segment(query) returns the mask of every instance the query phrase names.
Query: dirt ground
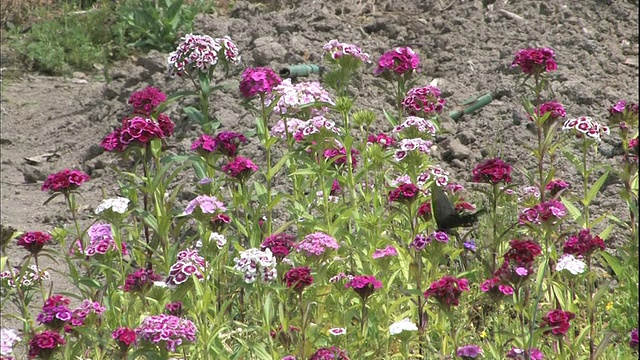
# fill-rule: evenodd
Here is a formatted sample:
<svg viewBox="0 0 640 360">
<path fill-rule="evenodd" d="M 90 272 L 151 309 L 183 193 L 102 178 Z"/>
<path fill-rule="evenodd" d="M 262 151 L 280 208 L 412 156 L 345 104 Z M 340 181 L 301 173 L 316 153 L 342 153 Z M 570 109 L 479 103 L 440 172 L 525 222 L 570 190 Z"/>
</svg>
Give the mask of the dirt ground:
<svg viewBox="0 0 640 360">
<path fill-rule="evenodd" d="M 368 1 L 299 0 L 285 5 L 264 6 L 254 2 L 236 1 L 233 10 L 223 15 L 202 15 L 197 20 L 196 33 L 220 37 L 229 34 L 240 50 L 245 66 L 269 66 L 280 70 L 284 65 L 304 62 L 321 63 L 322 44 L 332 39 L 359 45 L 376 61 L 382 53 L 396 46 L 409 45 L 419 53 L 424 65 L 420 76 L 424 85 L 436 78 L 451 108 L 471 97 L 493 91 L 498 97 L 492 104 L 457 123 L 449 121 L 447 127 L 451 133 L 441 137 L 439 154 L 455 180 L 463 183 L 471 179 L 471 169 L 488 154 L 498 154 L 516 167 L 531 168 L 533 164 L 524 146 L 534 142 L 533 133 L 527 129 L 527 120 L 517 123 L 523 112 L 518 100 L 521 93 L 515 92 L 515 71 L 509 66 L 517 49 L 529 47 L 550 47 L 557 53 L 558 71 L 553 74 L 553 85 L 557 100 L 564 104 L 569 117 L 588 116 L 604 121 L 608 107 L 620 99 L 638 102 L 638 1 L 507 0 L 481 1 L 460 0 Z M 105 192 L 108 197 L 115 197 L 117 187 L 108 165 L 115 160 L 111 154 L 101 154 L 96 144 L 128 113 L 126 101 L 131 92 L 152 84 L 167 93 L 189 88 L 188 83 L 165 76 L 167 54 L 153 52 L 113 66 L 106 79 L 100 74 L 76 74 L 67 78 L 25 74 L 19 79 L 3 79 L 1 106 L 1 223 L 23 231 L 52 230 L 55 225 L 70 225 L 62 199 L 43 205 L 48 196 L 39 189 L 48 174 L 67 168 L 81 168 L 93 177 L 82 188 L 83 215 L 86 222 Z M 254 120 L 238 103 L 240 92 L 235 88 L 213 94 L 211 104 L 212 112 L 221 120 L 223 129 L 243 131 L 253 127 Z M 364 70 L 355 92 L 358 96 L 357 106 L 372 108 L 379 114 L 379 130 L 390 130 L 381 109 L 391 109 L 391 98 L 379 86 L 383 80 L 373 77 L 373 64 Z M 180 130 L 170 142 L 179 151 L 185 151 L 197 134 L 176 105 L 168 112 Z M 609 211 L 627 220 L 617 194 L 621 184 L 613 177 L 596 202 L 596 211 Z M 621 160 L 619 156 L 611 156 L 618 144 L 613 136 L 602 144 L 598 162 L 614 163 Z M 559 162 L 559 177 L 576 184 L 578 180 L 567 164 Z M 248 156 L 259 160 L 263 155 L 253 139 Z M 237 68 L 232 76 L 238 81 L 241 69 Z M 524 177 L 517 175 L 515 181 L 524 182 Z"/>
</svg>

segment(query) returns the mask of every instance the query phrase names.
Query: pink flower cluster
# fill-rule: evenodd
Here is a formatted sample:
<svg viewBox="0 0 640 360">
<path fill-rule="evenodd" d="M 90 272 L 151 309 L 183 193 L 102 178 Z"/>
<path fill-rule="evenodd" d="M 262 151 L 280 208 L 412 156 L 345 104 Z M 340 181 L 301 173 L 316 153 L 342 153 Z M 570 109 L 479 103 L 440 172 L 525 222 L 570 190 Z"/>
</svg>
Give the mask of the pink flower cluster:
<svg viewBox="0 0 640 360">
<path fill-rule="evenodd" d="M 277 103 L 274 109 L 274 113 L 282 115 L 291 115 L 299 112 L 302 107 L 307 107 L 316 103 L 326 103 L 335 105 L 328 92 L 324 90 L 320 83 L 316 81 L 308 82 L 303 82 L 292 84 L 290 79 L 284 79 L 282 83 L 275 87 L 270 95 L 266 98 L 266 105 L 268 106 L 277 99 Z M 312 116 L 323 115 L 327 112 L 328 108 L 324 105 L 319 108 L 314 108 L 311 113 Z"/>
<path fill-rule="evenodd" d="M 268 248 L 263 251 L 259 249 L 253 248 L 241 252 L 239 257 L 234 258 L 234 270 L 244 273 L 244 279 L 245 283 L 250 284 L 254 282 L 260 276 L 263 282 L 270 282 L 276 279 L 277 275 L 276 263 L 276 259 Z"/>
<path fill-rule="evenodd" d="M 285 122 L 283 119 L 279 119 L 276 123 L 271 130 L 271 134 L 282 139 L 287 139 L 287 133 L 291 136 L 293 136 L 307 126 L 308 122 L 300 119 L 292 118 L 286 118 L 286 128 L 285 126 Z M 325 117 L 320 116 L 321 120 Z"/>
<path fill-rule="evenodd" d="M 459 305 L 459 298 L 463 291 L 469 291 L 469 287 L 468 280 L 463 278 L 459 279 L 455 277 L 447 275 L 432 283 L 429 288 L 424 293 L 424 297 L 427 298 L 431 297 L 437 300 L 441 304 L 447 307 Z"/>
<path fill-rule="evenodd" d="M 134 272 L 127 275 L 127 278 L 125 279 L 124 292 L 144 292 L 152 286 L 154 281 L 160 281 L 163 279 L 161 275 L 157 274 L 151 269 L 146 269 L 140 268 Z"/>
<path fill-rule="evenodd" d="M 29 346 L 28 355 L 31 359 L 39 357 L 45 359 L 51 358 L 51 356 L 59 346 L 67 344 L 62 336 L 58 333 L 50 330 L 46 330 L 36 334 L 31 338 L 29 342 Z"/>
<path fill-rule="evenodd" d="M 424 116 L 432 116 L 435 114 L 439 114 L 443 111 L 446 104 L 446 100 L 440 97 L 441 93 L 440 89 L 434 86 L 428 85 L 429 86 L 413 88 L 408 91 L 402 102 L 404 109 L 411 115 L 421 114 Z"/>
<path fill-rule="evenodd" d="M 294 239 L 296 238 L 292 235 L 283 233 L 276 233 L 265 238 L 261 245 L 261 250 L 269 249 L 276 258 L 280 260 L 289 255 L 291 251 L 295 246 Z"/>
<path fill-rule="evenodd" d="M 194 249 L 186 249 L 178 252 L 176 262 L 171 267 L 166 282 L 169 285 L 178 285 L 184 283 L 195 275 L 201 282 L 204 278 L 203 270 L 208 267 L 208 262 Z"/>
<path fill-rule="evenodd" d="M 417 186 L 424 189 L 427 185 L 430 180 L 435 181 L 436 185 L 449 188 L 448 181 L 449 172 L 435 165 L 428 165 L 425 171 L 418 176 L 417 181 Z M 449 189 L 453 192 L 461 190 L 456 188 L 454 189 Z"/>
<path fill-rule="evenodd" d="M 345 288 L 351 288 L 366 302 L 367 298 L 373 294 L 375 290 L 382 288 L 383 286 L 382 282 L 378 280 L 375 276 L 371 275 L 357 275 L 352 278 L 345 284 Z"/>
<path fill-rule="evenodd" d="M 590 229 L 586 228 L 581 230 L 580 230 L 578 234 L 573 234 L 568 237 L 563 246 L 563 251 L 565 254 L 569 254 L 586 257 L 590 255 L 595 251 L 599 249 L 604 251 L 606 247 L 602 238 L 596 235 L 595 236 L 590 233 Z"/>
<path fill-rule="evenodd" d="M 201 135 L 191 144 L 191 150 L 199 153 L 204 156 L 210 153 L 218 152 L 229 157 L 234 157 L 237 155 L 239 146 L 248 142 L 246 138 L 243 134 L 235 132 L 222 132 L 214 136 L 206 134 Z"/>
<path fill-rule="evenodd" d="M 382 249 L 376 249 L 372 255 L 373 260 L 374 259 L 378 259 L 386 257 L 395 256 L 399 255 L 395 247 L 389 244 L 386 248 Z"/>
<path fill-rule="evenodd" d="M 65 170 L 49 175 L 43 184 L 41 190 L 43 191 L 67 193 L 76 189 L 81 186 L 84 182 L 89 181 L 90 177 L 83 171 L 66 169 Z"/>
<path fill-rule="evenodd" d="M 121 152 L 125 150 L 131 145 L 144 145 L 156 138 L 163 138 L 171 136 L 176 125 L 164 114 L 159 114 L 157 121 L 149 118 L 136 116 L 132 118 L 124 118 L 121 127 L 116 128 L 113 132 L 108 135 L 101 141 L 100 146 L 107 151 L 112 151 Z"/>
<path fill-rule="evenodd" d="M 214 39 L 207 35 L 200 35 L 188 34 L 182 38 L 176 50 L 169 55 L 168 62 L 168 71 L 170 76 L 177 76 L 182 77 L 185 73 L 191 76 L 197 76 L 191 72 L 199 72 L 208 73 L 210 69 L 214 68 L 220 60 L 237 65 L 240 61 L 239 51 L 228 36 L 221 38 Z"/>
<path fill-rule="evenodd" d="M 271 68 L 263 67 L 258 67 L 254 68 L 246 68 L 242 74 L 242 79 L 239 86 L 240 91 L 245 98 L 251 98 L 257 95 L 263 96 L 271 93 L 274 88 L 282 82 L 282 80 Z"/>
<path fill-rule="evenodd" d="M 624 123 L 633 124 L 637 124 L 638 121 L 639 109 L 638 103 L 629 103 L 625 100 L 620 100 L 609 109 L 609 113 L 610 115 L 608 119 L 611 123 L 620 123 L 621 125 Z"/>
<path fill-rule="evenodd" d="M 393 138 L 383 133 L 380 133 L 376 135 L 370 134 L 367 139 L 367 144 L 378 144 L 383 147 L 381 148 L 387 149 L 388 147 L 395 146 L 397 141 Z"/>
<path fill-rule="evenodd" d="M 46 300 L 41 312 L 37 317 L 38 323 L 45 324 L 48 328 L 56 330 L 64 328 L 66 332 L 70 332 L 73 326 L 82 326 L 87 316 L 92 312 L 98 315 L 102 314 L 106 309 L 97 302 L 85 299 L 79 307 L 72 311 L 68 307 L 70 300 L 63 296 L 59 295 L 54 295 Z"/>
<path fill-rule="evenodd" d="M 241 180 L 248 178 L 252 173 L 258 170 L 258 167 L 249 159 L 241 156 L 237 156 L 230 161 L 226 164 L 222 166 L 222 171 L 231 177 Z"/>
<path fill-rule="evenodd" d="M 298 142 L 302 142 L 304 140 L 308 137 L 318 133 L 327 137 L 334 135 L 340 135 L 341 133 L 340 129 L 336 127 L 335 122 L 327 119 L 323 116 L 315 116 L 309 120 L 299 125 L 299 126 L 293 134 L 293 138 Z M 287 125 L 290 120 L 298 120 L 296 119 L 287 119 Z M 286 138 L 286 134 L 284 134 L 284 138 Z"/>
<path fill-rule="evenodd" d="M 157 88 L 149 86 L 142 90 L 138 91 L 132 93 L 128 101 L 129 104 L 132 105 L 134 114 L 138 114 L 145 117 L 150 115 L 161 103 L 165 102 L 167 98 L 165 94 Z"/>
<path fill-rule="evenodd" d="M 436 133 L 436 127 L 434 123 L 430 121 L 420 117 L 412 116 L 408 116 L 402 123 L 393 128 L 393 133 L 399 133 L 405 130 L 415 129 L 420 133 L 427 133 L 433 137 Z"/>
<path fill-rule="evenodd" d="M 508 164 L 499 158 L 493 158 L 495 159 L 490 159 L 476 166 L 473 170 L 473 182 L 485 182 L 493 184 L 503 182 L 507 184 L 511 183 L 511 173 L 512 167 Z"/>
<path fill-rule="evenodd" d="M 16 245 L 21 246 L 28 251 L 33 254 L 38 254 L 42 249 L 45 245 L 51 242 L 53 238 L 50 234 L 38 231 L 34 231 L 30 232 L 25 232 L 18 240 Z"/>
<path fill-rule="evenodd" d="M 415 185 L 410 183 L 406 183 L 400 185 L 396 188 L 390 191 L 388 196 L 389 202 L 407 202 L 409 203 L 416 199 L 420 192 L 419 188 Z"/>
<path fill-rule="evenodd" d="M 136 342 L 136 334 L 135 330 L 127 327 L 120 327 L 112 332 L 112 337 L 121 348 L 127 348 Z"/>
<path fill-rule="evenodd" d="M 484 354 L 483 349 L 476 345 L 465 345 L 457 348 L 456 353 L 457 356 L 465 360 L 472 359 L 474 359 Z"/>
<path fill-rule="evenodd" d="M 575 319 L 575 314 L 567 311 L 558 309 L 550 311 L 542 317 L 543 322 L 542 326 L 549 326 L 553 328 L 549 331 L 546 331 L 545 334 L 548 334 L 550 332 L 554 335 L 562 335 L 566 334 L 569 329 L 570 325 L 570 320 Z"/>
<path fill-rule="evenodd" d="M 553 179 L 555 180 L 551 180 L 545 187 L 545 190 L 549 192 L 551 196 L 554 196 L 563 190 L 569 188 L 570 186 L 571 185 L 562 180 L 558 179 Z"/>
<path fill-rule="evenodd" d="M 514 293 L 514 289 L 508 284 L 504 284 L 500 278 L 496 276 L 486 280 L 481 284 L 481 291 L 487 293 L 487 292 L 494 296 L 498 295 L 498 293 L 508 296 L 512 295 Z"/>
<path fill-rule="evenodd" d="M 391 75 L 392 72 L 398 75 L 401 75 L 418 69 L 420 64 L 420 57 L 409 47 L 399 47 L 383 54 L 378 61 L 378 65 L 374 72 L 374 75 L 379 75 L 383 74 Z"/>
<path fill-rule="evenodd" d="M 566 117 L 566 112 L 562 104 L 554 100 L 552 101 L 546 102 L 540 105 L 539 108 L 535 108 L 534 111 L 535 114 L 541 117 L 548 113 L 550 113 L 547 123 L 550 123 L 556 120 Z"/>
<path fill-rule="evenodd" d="M 187 204 L 183 214 L 191 214 L 195 211 L 205 214 L 214 214 L 218 212 L 223 212 L 227 210 L 223 202 L 219 201 L 215 196 L 199 195 L 194 199 Z"/>
<path fill-rule="evenodd" d="M 340 246 L 335 239 L 331 236 L 327 234 L 320 232 L 317 232 L 306 235 L 304 238 L 297 246 L 297 252 L 305 252 L 307 256 L 319 256 L 323 254 L 327 249 L 339 249 Z"/>
<path fill-rule="evenodd" d="M 564 122 L 562 130 L 569 131 L 575 134 L 576 138 L 582 138 L 584 134 L 589 138 L 597 141 L 601 141 L 602 134 L 610 135 L 610 131 L 609 127 L 600 124 L 593 119 L 589 117 L 584 116 L 579 118 L 574 119 L 570 119 Z"/>
<path fill-rule="evenodd" d="M 562 202 L 553 199 L 542 203 L 540 203 L 533 207 L 524 209 L 519 216 L 519 224 L 523 225 L 528 224 L 537 224 L 546 223 L 555 224 L 560 219 L 567 215 L 567 210 Z"/>
<path fill-rule="evenodd" d="M 168 315 L 179 316 L 177 317 L 182 317 L 183 313 L 183 303 L 180 301 L 175 301 L 177 302 L 172 302 L 165 305 L 165 311 Z"/>
<path fill-rule="evenodd" d="M 426 154 L 430 154 L 431 150 L 430 149 L 433 144 L 433 142 L 419 138 L 413 138 L 411 139 L 404 139 L 400 140 L 399 144 L 399 148 L 395 150 L 394 156 L 394 160 L 398 162 L 404 159 L 408 154 L 411 151 L 417 150 L 418 151 Z"/>
<path fill-rule="evenodd" d="M 177 346 L 181 345 L 184 341 L 192 342 L 196 340 L 196 334 L 197 330 L 193 322 L 187 319 L 165 314 L 146 317 L 135 331 L 138 338 L 145 340 L 153 344 L 158 345 L 165 344 L 168 351 L 175 352 Z"/>
<path fill-rule="evenodd" d="M 325 347 L 317 349 L 311 356 L 308 360 L 350 360 L 346 352 L 343 350 L 334 346 L 328 348 Z"/>
<path fill-rule="evenodd" d="M 555 60 L 555 55 L 553 50 L 549 48 L 531 48 L 529 49 L 522 49 L 517 52 L 513 61 L 511 67 L 519 66 L 523 73 L 531 75 L 538 75 L 545 72 L 555 71 L 557 68 L 557 64 Z"/>
<path fill-rule="evenodd" d="M 0 359 L 5 359 L 7 360 L 12 359 L 16 360 L 12 357 L 8 357 L 13 353 L 13 348 L 15 344 L 21 340 L 15 330 L 2 328 L 0 331 Z"/>
<path fill-rule="evenodd" d="M 369 63 L 371 62 L 370 58 L 368 54 L 364 52 L 360 48 L 355 45 L 346 43 L 341 43 L 336 39 L 331 40 L 323 46 L 323 50 L 333 59 L 336 60 L 342 57 L 346 56 L 350 56 L 361 61 L 365 63 Z"/>
<path fill-rule="evenodd" d="M 97 254 L 104 255 L 109 251 L 117 251 L 118 249 L 117 245 L 113 239 L 112 229 L 110 224 L 98 222 L 92 225 L 87 232 L 90 238 L 90 243 L 83 251 L 85 255 L 90 257 Z M 125 243 L 123 241 L 122 246 L 122 255 L 127 255 L 128 251 Z"/>
</svg>

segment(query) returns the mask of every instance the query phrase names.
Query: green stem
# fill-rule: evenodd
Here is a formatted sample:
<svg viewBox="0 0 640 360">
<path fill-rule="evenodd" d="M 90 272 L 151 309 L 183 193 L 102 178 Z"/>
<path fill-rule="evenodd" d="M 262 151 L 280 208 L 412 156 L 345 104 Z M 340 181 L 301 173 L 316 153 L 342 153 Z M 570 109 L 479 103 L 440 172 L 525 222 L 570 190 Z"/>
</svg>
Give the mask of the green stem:
<svg viewBox="0 0 640 360">
<path fill-rule="evenodd" d="M 585 139 L 582 144 L 582 153 L 583 175 L 583 193 L 586 200 L 589 190 L 589 175 L 588 171 L 587 158 L 589 148 L 589 144 Z M 590 220 L 589 211 L 589 204 L 585 200 L 583 209 L 584 223 L 584 228 L 589 228 L 589 218 Z"/>
<path fill-rule="evenodd" d="M 265 133 L 264 134 L 264 143 L 266 155 L 266 176 L 267 198 L 267 221 L 266 236 L 270 236 L 272 232 L 272 210 L 271 206 L 272 198 L 272 181 L 270 173 L 271 173 L 271 149 L 269 128 L 268 127 L 269 113 L 267 108 L 265 102 L 264 94 L 261 94 L 261 116 Z M 289 131 L 286 128 L 286 121 L 285 126 L 286 131 Z"/>
</svg>

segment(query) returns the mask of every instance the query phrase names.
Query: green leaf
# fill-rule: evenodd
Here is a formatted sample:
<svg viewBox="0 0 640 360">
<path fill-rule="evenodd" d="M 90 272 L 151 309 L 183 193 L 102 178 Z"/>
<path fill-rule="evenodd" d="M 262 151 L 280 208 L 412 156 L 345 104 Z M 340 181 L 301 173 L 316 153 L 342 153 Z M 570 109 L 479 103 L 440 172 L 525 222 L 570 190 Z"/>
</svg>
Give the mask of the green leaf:
<svg viewBox="0 0 640 360">
<path fill-rule="evenodd" d="M 45 205 L 46 205 L 51 201 L 57 197 L 63 194 L 57 192 L 53 194 L 42 204 Z"/>
<path fill-rule="evenodd" d="M 623 278 L 625 274 L 625 270 L 622 266 L 622 265 L 618 259 L 612 255 L 604 251 L 599 252 L 603 258 L 604 258 L 606 262 L 613 270 L 615 274 L 618 279 L 622 279 Z"/>
<path fill-rule="evenodd" d="M 272 179 L 283 166 L 289 158 L 291 153 L 287 153 L 273 166 L 272 167 L 267 175 L 267 180 Z"/>
<path fill-rule="evenodd" d="M 583 216 L 581 212 L 578 208 L 573 205 L 573 203 L 563 197 L 561 197 L 561 201 L 565 206 L 565 207 L 569 213 L 573 220 L 581 224 L 584 222 L 582 221 L 577 221 L 579 219 Z"/>
<path fill-rule="evenodd" d="M 184 113 L 186 114 L 189 119 L 197 124 L 202 125 L 204 125 L 205 121 L 203 114 L 199 110 L 194 107 L 189 106 L 184 108 L 183 109 Z"/>
<path fill-rule="evenodd" d="M 585 201 L 584 205 L 587 206 L 590 204 L 597 194 L 602 186 L 609 176 L 610 170 L 607 170 L 594 184 L 590 189 L 585 199 L 584 198 Z"/>
<path fill-rule="evenodd" d="M 395 127 L 396 126 L 398 125 L 398 120 L 392 115 L 385 110 L 383 110 L 383 113 L 385 117 L 390 124 Z"/>
</svg>

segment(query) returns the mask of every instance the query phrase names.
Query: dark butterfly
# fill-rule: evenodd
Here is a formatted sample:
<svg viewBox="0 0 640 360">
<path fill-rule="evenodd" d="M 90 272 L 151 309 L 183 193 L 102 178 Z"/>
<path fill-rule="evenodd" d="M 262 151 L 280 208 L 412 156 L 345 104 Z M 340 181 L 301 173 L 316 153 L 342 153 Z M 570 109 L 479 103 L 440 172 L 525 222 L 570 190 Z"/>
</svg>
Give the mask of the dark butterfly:
<svg viewBox="0 0 640 360">
<path fill-rule="evenodd" d="M 432 201 L 432 211 L 439 231 L 447 231 L 459 227 L 469 227 L 474 225 L 477 221 L 477 217 L 486 210 L 482 209 L 471 214 L 461 214 L 456 211 L 451 201 L 440 187 L 434 182 L 431 187 Z"/>
</svg>

